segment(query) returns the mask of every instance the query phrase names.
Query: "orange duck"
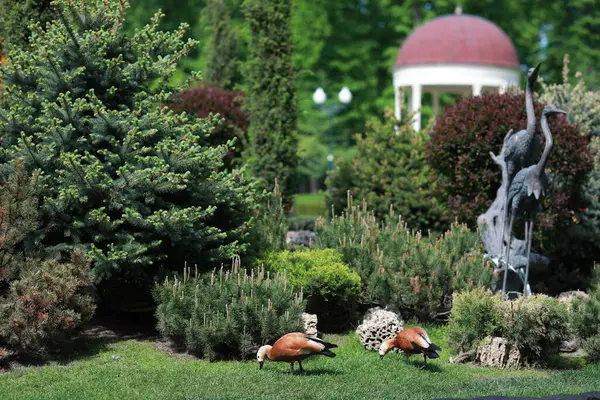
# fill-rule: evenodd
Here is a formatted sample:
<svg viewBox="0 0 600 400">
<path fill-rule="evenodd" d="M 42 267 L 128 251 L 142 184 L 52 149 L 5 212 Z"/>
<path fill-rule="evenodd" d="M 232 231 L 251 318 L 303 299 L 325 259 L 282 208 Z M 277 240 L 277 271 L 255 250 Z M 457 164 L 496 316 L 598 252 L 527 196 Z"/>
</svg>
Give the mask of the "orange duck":
<svg viewBox="0 0 600 400">
<path fill-rule="evenodd" d="M 288 362 L 290 363 L 290 372 L 294 371 L 294 363 L 298 362 L 300 372 L 303 372 L 301 361 L 313 355 L 323 355 L 329 357 L 334 357 L 337 355 L 329 350 L 337 347 L 337 345 L 325 342 L 317 338 L 310 337 L 303 333 L 297 332 L 293 332 L 285 335 L 280 338 L 271 346 L 266 344 L 260 348 L 257 353 L 257 358 L 259 365 L 259 369 L 262 369 L 265 360 Z"/>
<path fill-rule="evenodd" d="M 437 351 L 441 351 L 440 347 L 432 343 L 427 333 L 423 328 L 417 326 L 413 327 L 407 328 L 397 333 L 396 337 L 385 341 L 381 345 L 379 349 L 380 359 L 384 357 L 387 352 L 394 348 L 398 348 L 404 353 L 406 362 L 408 363 L 408 357 L 413 354 L 424 354 L 425 365 L 427 362 L 427 358 L 435 359 L 440 357 Z"/>
</svg>

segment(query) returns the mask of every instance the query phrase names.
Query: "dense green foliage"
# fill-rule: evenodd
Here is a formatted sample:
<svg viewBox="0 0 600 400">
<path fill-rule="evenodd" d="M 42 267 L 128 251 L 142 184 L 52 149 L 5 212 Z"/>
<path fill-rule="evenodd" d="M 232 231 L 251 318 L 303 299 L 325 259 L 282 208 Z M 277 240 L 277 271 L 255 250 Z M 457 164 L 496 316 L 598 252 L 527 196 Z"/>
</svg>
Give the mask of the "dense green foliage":
<svg viewBox="0 0 600 400">
<path fill-rule="evenodd" d="M 501 182 L 501 170 L 490 156 L 490 151 L 496 154 L 501 150 L 503 138 L 510 129 L 519 130 L 526 126 L 525 100 L 523 94 L 501 94 L 491 94 L 463 99 L 447 109 L 436 121 L 426 146 L 427 158 L 436 175 L 442 198 L 446 200 L 450 215 L 471 226 L 475 226 L 477 217 L 487 209 L 495 197 Z M 585 203 L 583 192 L 589 173 L 593 166 L 588 137 L 578 135 L 577 126 L 563 117 L 551 118 L 549 123 L 554 139 L 554 144 L 546 166 L 552 181 L 551 190 L 542 203 L 543 211 L 537 216 L 532 249 L 550 258 L 552 272 L 545 271 L 540 275 L 531 274 L 534 291 L 556 293 L 586 284 L 577 276 L 566 279 L 564 273 L 573 273 L 578 267 L 584 272 L 583 276 L 589 275 L 593 261 L 582 247 L 573 239 L 580 228 L 579 221 L 583 216 Z M 536 115 L 540 115 L 544 105 L 537 103 L 535 107 Z M 515 224 L 514 232 L 523 232 L 522 223 Z M 552 279 L 560 275 L 562 279 Z"/>
<path fill-rule="evenodd" d="M 170 100 L 172 90 L 166 82 L 175 70 L 177 62 L 196 42 L 182 42 L 185 25 L 175 32 L 159 32 L 160 13 L 145 27 L 132 36 L 124 35 L 123 28 L 127 2 L 78 1 L 60 0 L 60 19 L 50 24 L 46 32 L 37 34 L 28 49 L 17 49 L 11 52 L 4 71 L 7 86 L 0 115 L 1 161 L 23 157 L 26 168 L 40 174 L 36 190 L 42 202 L 40 229 L 31 233 L 34 239 L 56 248 L 68 250 L 80 245 L 86 246 L 97 278 L 104 279 L 116 273 L 138 281 L 152 278 L 161 264 L 168 261 L 170 266 L 180 265 L 186 260 L 202 261 L 201 267 L 213 266 L 245 251 L 254 201 L 252 185 L 240 170 L 227 171 L 223 167 L 223 158 L 229 150 L 230 144 L 208 148 L 206 136 L 213 127 L 210 121 L 186 114 L 177 114 L 162 105 Z"/>
<path fill-rule="evenodd" d="M 430 230 L 444 230 L 445 226 L 440 223 L 445 212 L 435 196 L 435 183 L 432 178 L 432 173 L 425 159 L 425 144 L 429 136 L 423 131 L 414 133 L 409 117 L 400 122 L 393 116 L 393 111 L 387 109 L 384 122 L 374 119 L 368 122 L 365 132 L 356 136 L 357 153 L 348 164 L 343 162 L 328 176 L 327 185 L 330 189 L 326 196 L 328 209 L 338 214 L 343 211 L 341 205 L 347 202 L 347 190 L 355 199 L 365 199 L 378 218 L 385 218 L 391 207 L 411 229 L 425 231 Z"/>
<path fill-rule="evenodd" d="M 43 29 L 49 21 L 56 18 L 56 10 L 51 4 L 53 0 L 0 0 L 0 14 L 2 17 L 0 20 L 0 40 L 5 44 L 22 47 L 28 44 L 31 33 L 31 24 L 38 23 Z"/>
<path fill-rule="evenodd" d="M 202 118 L 206 118 L 215 125 L 206 139 L 206 144 L 214 147 L 227 144 L 230 140 L 235 140 L 235 144 L 229 147 L 229 151 L 225 159 L 225 166 L 230 167 L 240 163 L 240 158 L 244 148 L 249 121 L 248 113 L 243 109 L 243 93 L 226 90 L 213 87 L 198 86 L 194 88 L 187 89 L 174 95 L 170 108 L 176 112 L 184 112 Z"/>
<path fill-rule="evenodd" d="M 239 262 L 234 261 L 231 271 L 224 271 L 222 267 L 219 271 L 201 275 L 197 271 L 192 276 L 189 268 L 185 269 L 182 278 L 167 279 L 161 284 L 157 284 L 154 291 L 157 306 L 156 315 L 158 323 L 157 328 L 162 334 L 175 340 L 193 354 L 206 357 L 211 360 L 218 358 L 245 358 L 256 352 L 258 346 L 273 342 L 286 332 L 303 330 L 302 315 L 304 308 L 301 289 L 292 285 L 283 274 L 271 274 L 263 269 L 247 271 L 240 268 Z"/>
<path fill-rule="evenodd" d="M 356 307 L 356 301 L 361 292 L 362 287 L 359 275 L 353 271 L 343 262 L 341 254 L 332 249 L 323 249 L 321 250 L 306 250 L 274 252 L 267 255 L 261 262 L 266 268 L 286 275 L 290 283 L 297 287 L 303 287 L 307 300 L 306 309 L 308 313 L 317 314 L 319 322 L 319 330 L 326 331 L 340 331 L 346 328 L 351 320 Z"/>
<path fill-rule="evenodd" d="M 360 275 L 364 286 L 361 301 L 368 304 L 374 303 L 390 307 L 400 312 L 404 318 L 416 317 L 421 320 L 434 319 L 445 320 L 451 307 L 452 293 L 482 285 L 491 285 L 492 267 L 483 260 L 479 235 L 463 225 L 453 224 L 449 231 L 439 236 L 432 235 L 424 236 L 419 232 L 411 231 L 399 217 L 392 213 L 381 223 L 363 202 L 361 207 L 349 204 L 346 211 L 328 221 L 323 219 L 317 221 L 317 237 L 315 243 L 316 248 L 333 248 L 342 253 L 344 261 Z"/>
<path fill-rule="evenodd" d="M 49 347 L 53 349 L 58 341 L 66 339 L 70 333 L 91 317 L 95 308 L 91 297 L 84 292 L 90 281 L 89 272 L 89 263 L 80 252 L 74 252 L 69 262 L 62 263 L 49 257 L 36 243 L 28 239 L 29 235 L 39 227 L 38 217 L 37 200 L 34 196 L 34 189 L 38 181 L 37 175 L 32 179 L 25 173 L 22 163 L 18 162 L 13 174 L 0 188 L 0 354 L 3 348 L 17 353 L 43 353 Z"/>
<path fill-rule="evenodd" d="M 468 292 L 460 293 L 455 296 L 448 332 L 450 346 L 457 351 L 466 351 L 474 348 L 486 337 L 503 337 L 511 344 L 517 347 L 525 361 L 532 364 L 545 361 L 550 356 L 558 353 L 561 342 L 569 338 L 570 334 L 569 321 L 569 312 L 566 306 L 558 300 L 541 295 L 536 295 L 525 297 L 520 297 L 512 301 L 501 301 L 489 291 L 476 290 Z"/>
<path fill-rule="evenodd" d="M 259 182 L 259 188 L 269 190 L 275 178 L 279 179 L 284 204 L 287 208 L 292 204 L 293 196 L 296 191 L 296 168 L 298 163 L 296 130 L 297 120 L 297 108 L 295 95 L 294 74 L 292 63 L 291 10 L 292 0 L 246 0 L 245 5 L 246 16 L 251 31 L 250 52 L 247 68 L 248 79 L 247 104 L 250 117 L 248 159 L 249 169 Z"/>
</svg>

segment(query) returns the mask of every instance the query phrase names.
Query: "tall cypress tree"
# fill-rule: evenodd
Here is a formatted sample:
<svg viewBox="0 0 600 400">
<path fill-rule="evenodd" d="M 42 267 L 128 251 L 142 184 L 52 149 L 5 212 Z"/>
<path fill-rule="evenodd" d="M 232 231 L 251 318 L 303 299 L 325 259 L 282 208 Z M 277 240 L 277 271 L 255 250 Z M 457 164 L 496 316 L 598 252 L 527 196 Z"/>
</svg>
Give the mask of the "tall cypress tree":
<svg viewBox="0 0 600 400">
<path fill-rule="evenodd" d="M 139 277 L 152 277 L 159 265 L 179 269 L 187 259 L 203 266 L 217 265 L 233 256 L 244 252 L 254 200 L 252 183 L 244 179 L 244 171 L 223 169 L 223 160 L 232 143 L 209 148 L 205 139 L 213 127 L 211 121 L 186 114 L 176 114 L 163 105 L 171 99 L 172 89 L 168 84 L 179 60 L 197 44 L 193 41 L 183 42 L 185 25 L 175 32 L 164 32 L 157 30 L 162 15 L 158 12 L 150 23 L 129 38 L 122 29 L 128 2 L 97 0 L 58 0 L 59 18 L 49 24 L 46 32 L 37 32 L 27 48 L 12 49 L 3 72 L 7 83 L 5 98 L 0 111 L 0 154 L 6 171 L 10 160 L 23 158 L 25 167 L 41 174 L 37 188 L 41 204 L 41 228 L 35 232 L 36 239 L 57 249 L 69 249 L 79 244 L 87 245 L 98 278 L 105 278 L 120 272 Z"/>
<path fill-rule="evenodd" d="M 204 73 L 204 77 L 206 81 L 215 86 L 226 89 L 232 89 L 234 84 L 234 79 L 236 72 L 236 68 L 238 48 L 238 35 L 232 30 L 231 23 L 231 18 L 229 13 L 225 7 L 223 0 L 207 0 L 206 11 L 207 12 L 212 31 L 208 52 L 206 69 Z"/>
<path fill-rule="evenodd" d="M 270 190 L 273 186 L 275 178 L 278 178 L 285 203 L 288 207 L 296 190 L 296 168 L 298 163 L 296 130 L 297 118 L 297 110 L 293 68 L 292 63 L 292 47 L 291 16 L 292 0 L 246 0 L 245 11 L 251 32 L 251 36 L 247 74 L 248 78 L 247 102 L 250 115 L 248 164 L 254 176 L 258 178 L 262 189 Z"/>
</svg>

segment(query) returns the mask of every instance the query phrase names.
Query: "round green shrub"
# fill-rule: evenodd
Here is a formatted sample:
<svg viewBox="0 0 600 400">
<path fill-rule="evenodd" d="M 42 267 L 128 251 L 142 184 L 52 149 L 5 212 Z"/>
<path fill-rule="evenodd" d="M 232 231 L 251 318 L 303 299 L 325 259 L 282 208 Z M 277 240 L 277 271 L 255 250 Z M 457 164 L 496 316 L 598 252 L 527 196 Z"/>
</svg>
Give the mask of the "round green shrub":
<svg viewBox="0 0 600 400">
<path fill-rule="evenodd" d="M 487 336 L 503 337 L 512 345 L 517 347 L 526 363 L 533 364 L 545 361 L 550 356 L 558 353 L 561 342 L 568 339 L 571 333 L 569 326 L 569 309 L 557 299 L 541 295 L 521 297 L 511 301 L 502 301 L 490 291 L 477 290 L 464 292 L 455 296 L 449 327 L 450 346 L 457 351 L 466 351 L 474 349 Z"/>
<path fill-rule="evenodd" d="M 483 338 L 490 336 L 495 336 L 501 326 L 502 320 L 502 315 L 500 311 L 500 298 L 492 295 L 490 291 L 482 288 L 453 295 L 452 317 L 449 323 L 448 329 L 449 345 L 454 349 L 458 351 L 466 351 L 475 345 Z"/>
<path fill-rule="evenodd" d="M 535 295 L 526 297 L 520 297 L 513 301 L 507 301 L 501 302 L 503 317 L 502 337 L 518 347 L 523 357 L 529 362 L 534 363 L 545 360 L 548 356 L 558 353 L 561 342 L 568 339 L 571 331 L 569 325 L 569 314 L 566 305 L 553 298 L 542 295 Z"/>
<path fill-rule="evenodd" d="M 579 297 L 580 296 L 574 298 L 571 305 L 572 313 L 571 323 L 575 331 L 580 338 L 585 339 L 600 334 L 600 286 L 591 291 L 589 298 Z"/>
<path fill-rule="evenodd" d="M 586 353 L 586 359 L 590 362 L 595 363 L 600 362 L 600 334 L 597 334 L 584 341 L 583 348 Z"/>
<path fill-rule="evenodd" d="M 352 316 L 356 303 L 356 299 L 361 292 L 362 286 L 360 276 L 349 268 L 342 260 L 342 255 L 333 249 L 324 249 L 322 250 L 308 250 L 273 252 L 268 254 L 262 261 L 267 268 L 281 273 L 285 273 L 291 284 L 298 287 L 303 287 L 307 298 L 307 312 L 317 314 L 319 319 L 319 330 L 338 330 L 346 327 Z"/>
</svg>

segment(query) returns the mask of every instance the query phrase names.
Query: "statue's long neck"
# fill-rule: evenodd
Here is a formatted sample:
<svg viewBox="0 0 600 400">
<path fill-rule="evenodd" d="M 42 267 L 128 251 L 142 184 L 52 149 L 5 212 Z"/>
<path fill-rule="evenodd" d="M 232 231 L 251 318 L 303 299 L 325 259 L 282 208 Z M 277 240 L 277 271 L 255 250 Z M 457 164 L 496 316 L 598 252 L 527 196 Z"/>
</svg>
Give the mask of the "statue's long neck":
<svg viewBox="0 0 600 400">
<path fill-rule="evenodd" d="M 543 113 L 541 120 L 541 124 L 542 130 L 544 134 L 545 140 L 545 145 L 544 150 L 540 159 L 537 165 L 536 164 L 536 169 L 535 173 L 540 176 L 545 167 L 546 162 L 551 149 L 553 145 L 553 140 L 549 126 L 547 116 Z"/>
<path fill-rule="evenodd" d="M 533 98 L 532 87 L 534 83 L 530 77 L 528 77 L 526 89 L 526 103 L 527 125 L 526 129 L 528 136 L 528 142 L 532 141 L 535 134 L 535 128 L 536 122 L 534 105 Z"/>
</svg>

